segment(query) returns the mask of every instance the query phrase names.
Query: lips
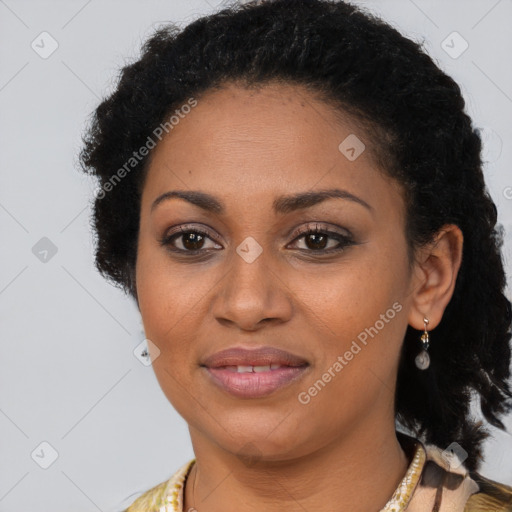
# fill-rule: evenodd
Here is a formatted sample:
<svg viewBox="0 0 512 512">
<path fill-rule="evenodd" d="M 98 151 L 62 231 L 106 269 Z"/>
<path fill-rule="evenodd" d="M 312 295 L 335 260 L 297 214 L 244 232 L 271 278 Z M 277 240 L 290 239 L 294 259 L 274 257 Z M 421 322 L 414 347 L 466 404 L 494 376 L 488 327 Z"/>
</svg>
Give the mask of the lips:
<svg viewBox="0 0 512 512">
<path fill-rule="evenodd" d="M 272 347 L 265 347 L 252 350 L 236 347 L 219 352 L 208 357 L 201 364 L 212 383 L 231 395 L 239 398 L 252 399 L 265 397 L 301 378 L 307 373 L 309 364 L 305 359 L 285 351 Z"/>
<path fill-rule="evenodd" d="M 273 347 L 264 347 L 256 349 L 247 349 L 240 347 L 234 347 L 216 353 L 206 358 L 200 365 L 210 368 L 220 368 L 224 367 L 230 369 L 237 368 L 239 372 L 246 372 L 253 371 L 257 372 L 266 371 L 283 367 L 294 367 L 303 366 L 308 364 L 306 360 L 300 357 L 280 349 Z"/>
</svg>

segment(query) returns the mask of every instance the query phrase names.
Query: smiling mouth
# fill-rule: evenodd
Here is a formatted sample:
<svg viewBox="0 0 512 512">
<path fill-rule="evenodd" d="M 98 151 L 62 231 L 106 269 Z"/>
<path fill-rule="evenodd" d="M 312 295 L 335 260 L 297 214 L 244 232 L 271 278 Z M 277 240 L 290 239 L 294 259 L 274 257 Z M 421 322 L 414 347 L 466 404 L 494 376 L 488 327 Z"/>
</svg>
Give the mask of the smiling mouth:
<svg viewBox="0 0 512 512">
<path fill-rule="evenodd" d="M 308 373 L 309 364 L 305 364 L 298 366 L 291 366 L 276 364 L 268 365 L 232 365 L 216 367 L 209 367 L 203 366 L 202 368 L 206 373 L 209 381 L 215 386 L 232 397 L 240 399 L 252 399 L 263 398 L 276 393 L 302 378 Z"/>
<path fill-rule="evenodd" d="M 235 346 L 213 354 L 201 360 L 200 366 L 210 383 L 233 397 L 248 399 L 262 398 L 272 394 L 288 386 L 305 375 L 310 365 L 304 358 L 273 346 L 265 346 L 257 348 L 240 346 Z"/>
</svg>

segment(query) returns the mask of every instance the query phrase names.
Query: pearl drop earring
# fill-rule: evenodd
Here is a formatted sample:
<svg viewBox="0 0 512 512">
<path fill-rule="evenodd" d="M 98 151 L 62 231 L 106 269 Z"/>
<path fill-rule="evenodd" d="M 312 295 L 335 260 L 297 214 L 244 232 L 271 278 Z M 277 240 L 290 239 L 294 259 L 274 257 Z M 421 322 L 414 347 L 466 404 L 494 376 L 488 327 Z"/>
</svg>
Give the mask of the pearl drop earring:
<svg viewBox="0 0 512 512">
<path fill-rule="evenodd" d="M 427 330 L 427 326 L 429 322 L 428 318 L 424 318 L 424 331 L 420 339 L 423 345 L 422 351 L 416 356 L 415 361 L 416 366 L 421 370 L 426 370 L 430 365 L 430 357 L 428 352 L 429 344 L 429 334 Z"/>
</svg>

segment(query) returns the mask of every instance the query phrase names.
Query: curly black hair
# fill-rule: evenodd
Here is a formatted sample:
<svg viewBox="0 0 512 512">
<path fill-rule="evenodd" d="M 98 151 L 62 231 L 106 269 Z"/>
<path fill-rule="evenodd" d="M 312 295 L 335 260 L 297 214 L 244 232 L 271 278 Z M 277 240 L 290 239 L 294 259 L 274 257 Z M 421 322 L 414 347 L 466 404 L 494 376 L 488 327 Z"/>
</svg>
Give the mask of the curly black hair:
<svg viewBox="0 0 512 512">
<path fill-rule="evenodd" d="M 100 192 L 93 200 L 93 229 L 96 234 L 96 266 L 102 275 L 137 300 L 135 276 L 140 200 L 150 156 L 144 149 L 163 125 L 170 130 L 169 116 L 201 95 L 229 83 L 241 83 L 248 87 L 274 82 L 301 85 L 325 101 L 336 112 L 350 116 L 364 127 L 381 170 L 402 185 L 407 209 L 406 234 L 411 262 L 417 248 L 430 241 L 444 224 L 457 224 L 464 234 L 463 256 L 453 296 L 439 325 L 431 332 L 431 368 L 419 372 L 413 362 L 421 347 L 418 330 L 408 326 L 403 345 L 397 379 L 395 407 L 396 421 L 423 441 L 445 448 L 455 441 L 469 453 L 465 464 L 470 471 L 477 471 L 483 458 L 481 444 L 491 434 L 471 413 L 471 401 L 479 396 L 482 415 L 491 425 L 506 430 L 500 418 L 512 410 L 510 380 L 512 307 L 504 292 L 506 282 L 501 253 L 503 238 L 501 225 L 497 225 L 497 210 L 486 188 L 482 168 L 480 135 L 467 114 L 459 85 L 433 62 L 421 46 L 363 8 L 338 0 L 268 0 L 232 6 L 196 20 L 181 30 L 171 22 L 156 30 L 143 45 L 141 59 L 121 69 L 116 90 L 97 107 L 84 134 L 80 160 L 83 170 L 99 179 Z"/>
</svg>

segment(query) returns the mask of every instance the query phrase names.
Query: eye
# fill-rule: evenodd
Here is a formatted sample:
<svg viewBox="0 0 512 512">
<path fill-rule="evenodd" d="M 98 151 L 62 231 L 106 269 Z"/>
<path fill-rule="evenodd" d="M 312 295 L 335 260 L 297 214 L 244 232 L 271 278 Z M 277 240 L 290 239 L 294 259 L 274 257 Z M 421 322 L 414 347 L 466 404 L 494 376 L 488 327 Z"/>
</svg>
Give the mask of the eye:
<svg viewBox="0 0 512 512">
<path fill-rule="evenodd" d="M 307 252 L 314 252 L 327 254 L 344 250 L 346 247 L 356 244 L 349 235 L 345 235 L 322 227 L 316 224 L 314 228 L 299 232 L 299 236 L 295 238 L 294 242 L 302 240 L 306 248 L 298 248 L 301 250 Z M 330 242 L 332 246 L 328 247 Z"/>
<path fill-rule="evenodd" d="M 196 228 L 188 228 L 185 226 L 181 226 L 176 232 L 166 235 L 160 240 L 160 244 L 167 247 L 171 250 L 177 252 L 186 252 L 194 254 L 211 249 L 218 249 L 223 248 L 218 244 L 216 244 L 207 231 Z M 208 239 L 213 243 L 213 247 L 205 247 L 205 243 Z"/>
</svg>

